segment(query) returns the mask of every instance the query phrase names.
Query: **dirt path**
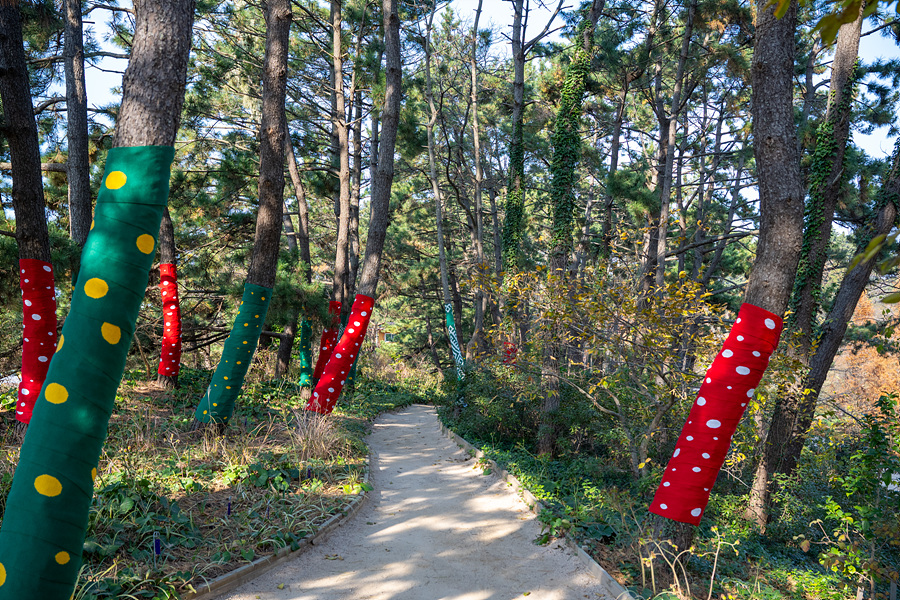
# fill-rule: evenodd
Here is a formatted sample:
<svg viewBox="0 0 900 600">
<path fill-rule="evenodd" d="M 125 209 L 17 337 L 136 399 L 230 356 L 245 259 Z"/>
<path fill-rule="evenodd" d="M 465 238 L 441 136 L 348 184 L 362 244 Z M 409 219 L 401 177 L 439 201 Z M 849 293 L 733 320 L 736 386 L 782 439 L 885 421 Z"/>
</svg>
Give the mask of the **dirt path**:
<svg viewBox="0 0 900 600">
<path fill-rule="evenodd" d="M 522 501 L 503 482 L 475 467 L 475 461 L 441 434 L 434 408 L 416 405 L 378 418 L 368 442 L 373 453 L 370 481 L 374 488 L 361 511 L 322 543 L 218 600 L 504 600 L 527 597 L 531 600 L 564 600 L 608 598 L 570 551 L 557 542 L 543 548 L 532 543 L 541 527 Z"/>
</svg>

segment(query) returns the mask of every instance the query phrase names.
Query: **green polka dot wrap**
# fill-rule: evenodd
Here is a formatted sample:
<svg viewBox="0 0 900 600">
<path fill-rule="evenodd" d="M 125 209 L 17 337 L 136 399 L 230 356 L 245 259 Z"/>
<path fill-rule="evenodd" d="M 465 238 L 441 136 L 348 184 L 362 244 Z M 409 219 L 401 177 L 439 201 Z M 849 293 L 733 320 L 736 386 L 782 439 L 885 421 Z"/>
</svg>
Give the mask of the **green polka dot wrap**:
<svg viewBox="0 0 900 600">
<path fill-rule="evenodd" d="M 224 345 L 222 356 L 207 390 L 195 412 L 195 418 L 202 423 L 226 423 L 232 415 L 236 398 L 239 394 L 259 340 L 272 294 L 273 289 L 246 283 L 240 308 L 232 329 Z"/>
<path fill-rule="evenodd" d="M 301 324 L 300 335 L 300 347 L 299 360 L 300 370 L 299 385 L 302 387 L 311 387 L 312 383 L 313 367 L 311 351 L 312 335 L 312 325 L 309 320 L 303 319 Z"/>
<path fill-rule="evenodd" d="M 156 239 L 169 190 L 170 167 L 175 153 L 171 146 L 113 148 L 109 153 L 95 212 L 95 220 L 82 253 L 81 266 L 68 315 L 24 441 L 0 531 L 0 600 L 70 600 L 80 566 L 96 469 L 142 301 L 156 249 Z"/>
</svg>

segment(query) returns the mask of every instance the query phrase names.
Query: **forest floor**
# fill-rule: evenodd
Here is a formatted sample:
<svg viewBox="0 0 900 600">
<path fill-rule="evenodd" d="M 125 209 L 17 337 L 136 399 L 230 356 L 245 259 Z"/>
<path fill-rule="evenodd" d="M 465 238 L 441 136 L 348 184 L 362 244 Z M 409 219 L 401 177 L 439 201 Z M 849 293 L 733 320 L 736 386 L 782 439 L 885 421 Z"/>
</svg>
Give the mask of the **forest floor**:
<svg viewBox="0 0 900 600">
<path fill-rule="evenodd" d="M 517 494 L 442 435 L 434 408 L 415 404 L 400 411 L 379 416 L 367 441 L 371 452 L 370 483 L 374 488 L 361 511 L 321 543 L 219 600 L 337 600 L 341 599 L 418 600 L 429 598 L 452 598 L 456 600 L 498 600 L 531 596 L 542 600 L 607 598 L 572 552 L 559 543 L 540 546 L 532 542 L 542 534 L 540 524 Z"/>
</svg>

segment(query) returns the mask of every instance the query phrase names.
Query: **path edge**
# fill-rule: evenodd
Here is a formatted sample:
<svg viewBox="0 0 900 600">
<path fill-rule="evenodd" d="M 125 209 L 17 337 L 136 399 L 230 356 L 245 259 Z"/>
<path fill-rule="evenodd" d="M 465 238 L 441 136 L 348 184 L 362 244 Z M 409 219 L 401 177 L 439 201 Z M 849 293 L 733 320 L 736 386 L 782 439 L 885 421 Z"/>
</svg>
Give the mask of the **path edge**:
<svg viewBox="0 0 900 600">
<path fill-rule="evenodd" d="M 267 572 L 276 566 L 309 550 L 311 546 L 320 545 L 337 528 L 357 514 L 369 495 L 368 491 L 363 490 L 352 499 L 349 505 L 323 523 L 312 537 L 304 538 L 296 550 L 291 550 L 290 546 L 285 546 L 274 553 L 257 559 L 248 564 L 194 587 L 195 591 L 179 595 L 182 600 L 210 600 L 215 597 L 233 590 L 240 586 L 253 580 Z M 366 459 L 362 483 L 368 484 L 372 454 L 371 450 Z"/>
<path fill-rule="evenodd" d="M 442 422 L 440 418 L 436 417 L 443 435 L 453 441 L 464 450 L 471 453 L 480 460 L 490 465 L 492 472 L 497 474 L 499 478 L 508 483 L 521 497 L 531 511 L 536 515 L 545 509 L 544 505 L 513 475 L 501 467 L 493 460 L 489 458 L 480 450 L 451 430 Z M 587 569 L 590 575 L 597 579 L 604 591 L 617 600 L 636 600 L 633 595 L 620 584 L 568 535 L 563 535 L 566 545 L 572 550 Z"/>
</svg>

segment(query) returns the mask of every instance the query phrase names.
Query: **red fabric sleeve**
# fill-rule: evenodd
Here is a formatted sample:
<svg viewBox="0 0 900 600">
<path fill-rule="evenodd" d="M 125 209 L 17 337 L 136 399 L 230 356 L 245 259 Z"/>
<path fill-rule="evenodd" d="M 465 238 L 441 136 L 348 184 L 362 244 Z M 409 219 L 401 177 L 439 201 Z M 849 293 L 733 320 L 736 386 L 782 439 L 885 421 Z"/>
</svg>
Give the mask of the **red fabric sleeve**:
<svg viewBox="0 0 900 600">
<path fill-rule="evenodd" d="M 743 304 L 722 350 L 715 358 L 704 379 L 651 505 L 648 511 L 676 521 L 698 525 L 709 500 L 709 495 L 728 452 L 733 434 L 768 365 L 769 358 L 778 343 L 782 329 L 782 320 L 779 316 L 751 304 Z"/>
<path fill-rule="evenodd" d="M 313 375 L 313 380 L 318 380 L 322 375 L 334 349 L 339 331 L 340 318 L 340 314 L 342 306 L 342 302 L 329 301 L 329 313 L 331 316 L 331 323 L 330 327 L 323 330 L 319 346 L 319 353 Z"/>
<path fill-rule="evenodd" d="M 21 381 L 19 385 L 16 412 L 16 420 L 25 423 L 30 422 L 34 405 L 42 387 L 48 370 L 49 364 L 57 346 L 57 321 L 53 270 L 50 263 L 35 259 L 21 259 L 19 263 L 23 305 L 23 344 Z"/>
<path fill-rule="evenodd" d="M 163 314 L 164 329 L 158 375 L 177 377 L 180 367 L 182 333 L 181 326 L 180 305 L 177 280 L 177 269 L 175 264 L 162 263 L 160 267 L 160 286 Z"/>
<path fill-rule="evenodd" d="M 357 294 L 345 330 L 322 374 L 305 409 L 324 414 L 332 413 L 346 380 L 346 376 L 362 346 L 370 319 L 375 300 L 368 296 Z"/>
</svg>

